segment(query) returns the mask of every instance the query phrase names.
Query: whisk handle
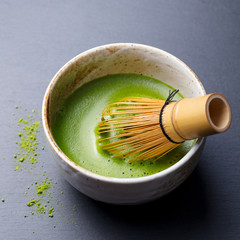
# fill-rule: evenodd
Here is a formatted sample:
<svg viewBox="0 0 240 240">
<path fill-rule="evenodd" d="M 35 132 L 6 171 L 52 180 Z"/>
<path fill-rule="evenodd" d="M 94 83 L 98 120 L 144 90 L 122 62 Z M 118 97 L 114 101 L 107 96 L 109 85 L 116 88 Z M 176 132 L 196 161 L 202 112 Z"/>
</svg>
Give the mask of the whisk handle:
<svg viewBox="0 0 240 240">
<path fill-rule="evenodd" d="M 226 98 L 222 94 L 216 93 L 212 93 L 204 96 L 193 98 L 185 98 L 177 102 L 173 102 L 166 107 L 165 119 L 164 122 L 169 135 L 174 138 L 179 138 L 176 140 L 182 140 L 193 139 L 219 133 L 225 132 L 229 128 L 231 124 L 232 116 L 231 108 Z"/>
</svg>

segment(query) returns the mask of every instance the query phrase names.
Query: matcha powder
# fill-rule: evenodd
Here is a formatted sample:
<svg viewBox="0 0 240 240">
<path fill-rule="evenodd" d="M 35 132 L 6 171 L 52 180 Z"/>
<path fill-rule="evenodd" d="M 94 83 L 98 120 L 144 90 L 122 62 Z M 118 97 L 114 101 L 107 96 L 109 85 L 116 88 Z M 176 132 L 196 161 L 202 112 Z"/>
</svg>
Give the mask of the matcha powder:
<svg viewBox="0 0 240 240">
<path fill-rule="evenodd" d="M 24 118 L 19 118 L 17 121 L 18 128 L 17 139 L 16 143 L 18 147 L 18 151 L 12 156 L 16 163 L 14 171 L 15 170 L 24 177 L 25 174 L 32 174 L 33 177 L 31 181 L 33 183 L 28 183 L 24 193 L 27 197 L 25 205 L 29 210 L 27 214 L 24 214 L 24 218 L 28 218 L 32 216 L 39 215 L 45 215 L 50 218 L 54 218 L 56 212 L 56 214 L 59 218 L 64 210 L 61 200 L 54 198 L 56 189 L 58 196 L 63 194 L 63 190 L 57 187 L 57 182 L 53 182 L 53 180 L 47 176 L 46 170 L 41 171 L 39 167 L 44 168 L 44 161 L 41 161 L 41 167 L 38 162 L 40 154 L 39 153 L 39 149 L 44 150 L 44 146 L 39 147 L 38 135 L 40 131 L 41 122 L 35 120 L 34 116 L 27 115 L 29 116 Z M 70 220 L 76 211 L 75 208 L 67 219 Z M 1 200 L 3 204 L 6 200 L 2 198 Z M 35 110 L 32 110 L 32 114 L 36 114 Z M 73 225 L 77 223 L 72 220 Z M 63 219 L 66 219 L 66 215 L 64 215 Z M 53 225 L 53 228 L 56 228 L 56 225 Z M 20 109 L 17 106 L 16 109 Z"/>
<path fill-rule="evenodd" d="M 38 147 L 38 143 L 36 134 L 39 130 L 40 126 L 40 121 L 35 121 L 31 123 L 28 122 L 33 120 L 32 116 L 28 116 L 29 120 L 25 120 L 21 117 L 18 122 L 18 126 L 22 127 L 21 132 L 17 133 L 20 139 L 16 142 L 19 146 L 20 150 L 19 152 L 14 154 L 14 158 L 21 162 L 29 161 L 33 164 L 37 162 L 39 160 L 36 158 L 37 154 L 36 151 Z M 18 166 L 20 165 L 16 166 L 15 170 L 19 170 L 20 166 Z"/>
</svg>

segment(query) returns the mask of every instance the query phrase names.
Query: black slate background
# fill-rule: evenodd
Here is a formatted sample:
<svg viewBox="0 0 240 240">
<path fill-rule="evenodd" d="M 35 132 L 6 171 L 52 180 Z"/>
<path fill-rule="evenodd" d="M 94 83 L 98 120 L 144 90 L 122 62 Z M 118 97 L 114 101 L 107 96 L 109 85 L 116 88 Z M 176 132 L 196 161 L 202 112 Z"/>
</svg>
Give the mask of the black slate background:
<svg viewBox="0 0 240 240">
<path fill-rule="evenodd" d="M 148 0 L 130 1 L 124 0 L 112 1 L 82 0 L 68 1 L 64 0 L 40 1 L 1 0 L 0 5 L 0 130 L 0 198 L 5 197 L 5 203 L 0 202 L 0 239 L 81 239 L 85 240 L 94 239 L 232 239 L 240 239 L 240 171 L 239 156 L 240 112 L 239 108 L 240 74 L 240 0 L 214 0 L 210 1 L 204 0 Z M 168 196 L 149 204 L 128 207 L 107 205 L 87 198 L 72 187 L 63 179 L 47 149 L 40 151 L 39 162 L 34 171 L 14 171 L 16 164 L 13 156 L 18 150 L 16 143 L 18 130 L 17 125 L 18 118 L 31 114 L 32 109 L 36 110 L 35 119 L 40 120 L 41 104 L 44 93 L 51 79 L 58 69 L 74 56 L 92 47 L 113 42 L 133 42 L 151 45 L 172 53 L 191 67 L 201 80 L 207 92 L 220 92 L 228 98 L 233 110 L 233 122 L 229 131 L 221 135 L 208 138 L 198 166 L 188 180 Z M 54 196 L 62 202 L 62 208 L 57 207 L 54 218 L 43 215 L 24 218 L 24 214 L 29 214 L 29 208 L 25 205 L 30 196 L 25 196 L 26 187 L 31 184 L 34 178 L 42 174 L 43 170 L 58 184 Z M 41 128 L 38 138 L 41 147 L 46 145 Z M 76 203 L 77 211 L 71 210 Z"/>
</svg>

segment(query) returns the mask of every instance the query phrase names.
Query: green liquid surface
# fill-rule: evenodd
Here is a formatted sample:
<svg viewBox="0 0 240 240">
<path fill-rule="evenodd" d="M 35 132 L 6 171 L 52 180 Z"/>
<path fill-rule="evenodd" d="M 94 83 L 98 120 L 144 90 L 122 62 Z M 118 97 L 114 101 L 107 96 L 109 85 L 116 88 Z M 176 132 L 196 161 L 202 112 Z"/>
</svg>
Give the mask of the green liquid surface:
<svg viewBox="0 0 240 240">
<path fill-rule="evenodd" d="M 156 161 L 127 162 L 126 160 L 114 158 L 110 155 L 100 149 L 97 141 L 100 137 L 96 131 L 98 124 L 101 120 L 101 114 L 103 109 L 109 104 L 117 101 L 125 97 L 144 97 L 158 99 L 166 99 L 169 94 L 169 90 L 173 90 L 171 87 L 158 80 L 145 76 L 134 74 L 118 74 L 114 75 L 108 75 L 92 81 L 82 86 L 78 89 L 69 97 L 65 101 L 62 108 L 59 112 L 55 122 L 52 128 L 52 132 L 55 140 L 60 148 L 69 158 L 82 167 L 94 173 L 105 176 L 120 178 L 132 178 L 145 176 L 160 172 L 176 163 L 190 150 L 195 141 L 186 141 L 175 149 L 160 159 Z M 178 100 L 183 97 L 178 93 L 173 100 Z"/>
</svg>

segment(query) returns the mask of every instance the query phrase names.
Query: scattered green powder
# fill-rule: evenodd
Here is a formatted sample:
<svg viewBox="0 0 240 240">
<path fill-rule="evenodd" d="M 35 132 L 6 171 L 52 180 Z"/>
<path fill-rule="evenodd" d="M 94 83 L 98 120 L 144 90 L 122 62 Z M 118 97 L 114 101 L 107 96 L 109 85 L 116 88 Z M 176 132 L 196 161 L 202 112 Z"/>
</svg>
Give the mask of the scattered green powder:
<svg viewBox="0 0 240 240">
<path fill-rule="evenodd" d="M 17 134 L 19 135 L 17 136 L 22 137 L 23 133 L 21 132 Z"/>
<path fill-rule="evenodd" d="M 27 204 L 27 206 L 31 207 L 36 205 L 37 208 L 36 209 L 37 212 L 41 214 L 44 213 L 45 213 L 45 206 L 39 201 L 41 201 L 41 197 L 40 199 L 33 199 L 35 198 L 31 199 L 30 200 Z M 31 214 L 34 215 L 34 213 L 35 212 L 31 211 Z"/>
<path fill-rule="evenodd" d="M 40 121 L 36 121 L 29 123 L 29 121 L 25 120 L 21 117 L 18 121 L 18 126 L 22 127 L 22 131 L 18 133 L 19 138 L 20 136 L 20 140 L 15 143 L 18 144 L 20 149 L 19 152 L 14 154 L 14 158 L 18 159 L 19 162 L 25 162 L 25 160 L 27 160 L 33 164 L 38 162 L 36 150 L 37 150 L 38 146 L 37 136 L 36 135 L 40 127 Z M 32 116 L 30 120 L 33 120 Z"/>
<path fill-rule="evenodd" d="M 46 190 L 50 188 L 50 185 L 45 182 L 47 181 L 43 181 L 42 185 L 37 185 L 36 188 L 38 196 L 39 195 L 41 194 L 45 195 L 46 194 Z"/>
<path fill-rule="evenodd" d="M 22 124 L 20 123 L 28 124 L 28 121 L 27 121 L 22 118 L 20 118 L 18 122 L 18 125 Z"/>
<path fill-rule="evenodd" d="M 18 121 L 18 125 L 21 129 L 18 134 L 20 140 L 15 142 L 19 147 L 19 151 L 12 156 L 19 162 L 22 164 L 16 166 L 15 170 L 19 170 L 21 166 L 25 166 L 26 163 L 36 164 L 38 161 L 37 156 L 40 155 L 36 152 L 39 144 L 37 138 L 37 133 L 40 127 L 40 121 L 35 121 L 33 116 L 28 115 L 28 121 L 21 118 Z M 35 198 L 33 197 L 25 204 L 32 209 L 29 214 L 35 215 L 35 213 L 39 214 L 43 214 L 47 213 L 49 218 L 53 218 L 55 210 L 54 207 L 48 207 L 48 204 L 53 201 L 52 196 L 51 196 L 54 192 L 51 188 L 55 186 L 51 183 L 52 179 L 47 177 L 43 181 L 40 177 L 40 179 L 34 182 L 36 186 L 35 188 L 36 192 L 35 193 L 38 197 Z M 62 203 L 59 199 L 55 199 L 56 205 L 63 207 Z M 73 211 L 76 211 L 76 205 L 73 206 Z M 43 171 L 43 176 L 46 175 L 46 171 Z M 24 195 L 29 195 L 29 192 L 25 192 Z M 29 217 L 25 213 L 24 218 Z M 2 198 L 2 202 L 5 202 L 4 198 Z M 70 214 L 69 218 L 73 216 L 73 214 Z M 36 112 L 33 108 L 32 113 Z M 46 149 L 43 145 L 42 150 Z M 26 189 L 30 189 L 29 185 Z M 52 227 L 56 228 L 56 224 Z M 72 219 L 72 223 L 77 224 L 73 221 Z M 68 223 L 66 220 L 65 222 L 67 225 Z M 53 183 L 57 185 L 57 182 Z M 63 191 L 60 193 L 63 194 Z M 33 186 L 33 184 L 30 185 Z"/>
<path fill-rule="evenodd" d="M 45 213 L 45 206 L 43 205 L 39 202 L 35 205 L 37 205 L 37 211 L 40 213 Z"/>
<path fill-rule="evenodd" d="M 49 209 L 48 213 L 50 214 L 55 211 L 53 207 Z"/>
<path fill-rule="evenodd" d="M 36 206 L 36 212 L 40 214 L 45 214 L 47 210 L 49 217 L 53 217 L 54 208 L 52 207 L 48 208 L 47 205 L 50 201 L 49 197 L 46 199 L 45 195 L 48 196 L 52 195 L 50 194 L 52 193 L 48 191 L 53 185 L 52 186 L 50 182 L 47 177 L 46 179 L 36 186 L 36 193 L 39 197 L 38 199 L 32 198 L 27 204 L 28 207 Z M 37 184 L 37 181 L 35 181 L 35 184 Z M 33 211 L 30 212 L 33 213 Z M 46 172 L 45 170 L 44 172 Z"/>
<path fill-rule="evenodd" d="M 35 188 L 36 192 L 34 193 L 39 197 L 37 198 L 31 198 L 27 204 L 28 207 L 35 207 L 31 211 L 31 215 L 35 215 L 35 213 L 42 215 L 43 214 L 47 214 L 49 218 L 53 218 L 54 216 L 55 208 L 51 205 L 48 204 L 54 200 L 62 209 L 62 204 L 60 200 L 55 198 L 55 201 L 51 195 L 55 192 L 51 189 L 55 187 L 55 184 L 51 182 L 53 180 L 47 177 L 46 176 L 45 180 L 39 181 Z M 70 216 L 66 218 L 70 221 L 65 221 L 66 225 L 70 222 L 75 225 L 77 224 L 74 220 L 70 219 L 74 216 L 77 209 L 76 204 L 74 204 L 72 209 L 73 213 L 69 215 Z M 34 182 L 37 183 L 37 181 Z M 63 193 L 63 192 L 64 191 L 60 192 Z"/>
<path fill-rule="evenodd" d="M 36 204 L 39 200 L 32 198 L 34 199 L 30 199 L 30 200 L 27 204 L 27 206 L 32 206 Z"/>
<path fill-rule="evenodd" d="M 32 164 L 39 162 L 38 161 L 38 159 L 33 157 L 30 157 L 30 160 Z"/>
<path fill-rule="evenodd" d="M 17 160 L 20 162 L 23 162 L 26 158 L 25 157 L 21 157 Z"/>
</svg>

